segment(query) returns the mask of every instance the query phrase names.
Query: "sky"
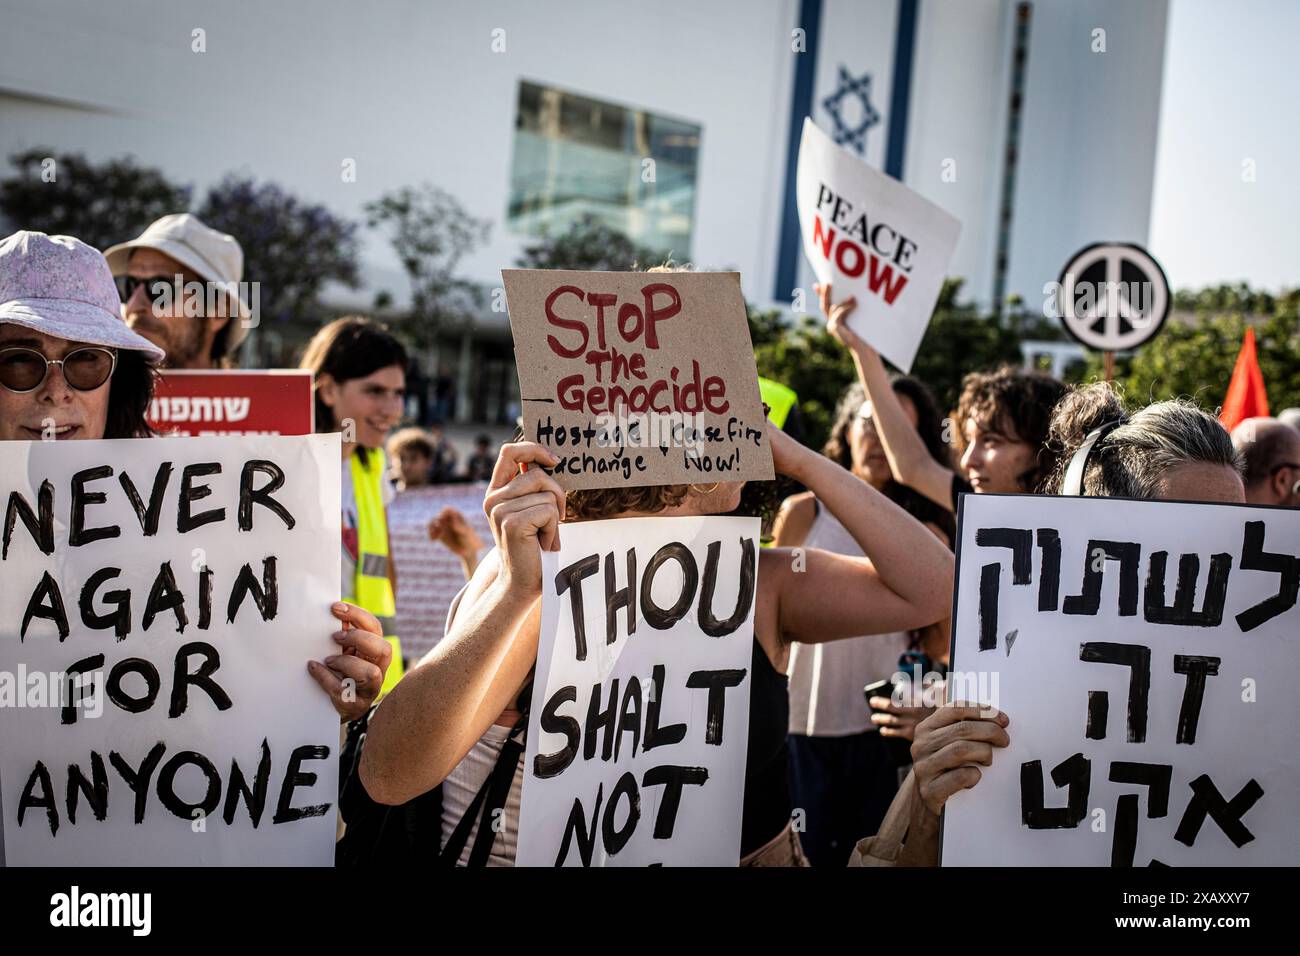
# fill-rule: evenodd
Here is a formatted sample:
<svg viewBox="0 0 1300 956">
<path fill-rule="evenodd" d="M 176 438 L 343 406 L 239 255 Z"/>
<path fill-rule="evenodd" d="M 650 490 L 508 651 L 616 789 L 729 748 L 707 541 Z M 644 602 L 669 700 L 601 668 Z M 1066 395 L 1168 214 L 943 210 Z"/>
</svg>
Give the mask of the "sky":
<svg viewBox="0 0 1300 956">
<path fill-rule="evenodd" d="M 1174 288 L 1192 288 L 1243 280 L 1253 287 L 1270 292 L 1300 286 L 1300 72 L 1295 63 L 1296 42 L 1300 39 L 1300 2 L 1293 0 L 1172 0 L 1170 6 L 1149 249 L 1162 264 Z"/>
</svg>

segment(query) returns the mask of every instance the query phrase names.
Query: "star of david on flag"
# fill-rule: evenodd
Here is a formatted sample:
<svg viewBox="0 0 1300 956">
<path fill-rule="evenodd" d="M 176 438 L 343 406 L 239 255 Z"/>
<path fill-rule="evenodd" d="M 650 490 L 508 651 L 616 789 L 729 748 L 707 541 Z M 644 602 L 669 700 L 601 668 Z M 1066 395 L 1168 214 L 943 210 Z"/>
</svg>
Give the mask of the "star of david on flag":
<svg viewBox="0 0 1300 956">
<path fill-rule="evenodd" d="M 866 134 L 869 129 L 880 122 L 880 115 L 870 103 L 871 77 L 869 73 L 856 78 L 841 64 L 838 69 L 838 85 L 835 91 L 821 102 L 833 124 L 832 137 L 836 144 L 850 147 L 860 154 L 864 154 L 866 147 Z M 843 110 L 845 97 L 855 97 L 860 104 L 861 114 L 860 122 L 854 127 L 847 124 Z"/>
</svg>

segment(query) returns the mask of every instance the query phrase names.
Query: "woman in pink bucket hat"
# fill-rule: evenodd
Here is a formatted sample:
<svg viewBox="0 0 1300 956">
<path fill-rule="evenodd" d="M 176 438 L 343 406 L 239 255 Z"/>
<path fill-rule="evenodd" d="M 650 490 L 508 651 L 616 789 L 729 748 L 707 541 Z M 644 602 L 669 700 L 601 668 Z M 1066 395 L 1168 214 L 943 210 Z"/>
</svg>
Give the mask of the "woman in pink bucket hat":
<svg viewBox="0 0 1300 956">
<path fill-rule="evenodd" d="M 117 291 L 105 259 L 98 251 L 75 238 L 22 231 L 0 240 L 0 440 L 52 440 L 144 437 L 153 433 L 144 419 L 153 393 L 154 367 L 165 357 L 162 350 L 128 328 L 121 317 Z"/>
<path fill-rule="evenodd" d="M 145 419 L 152 396 L 156 365 L 164 358 L 164 351 L 127 327 L 121 315 L 119 296 L 104 256 L 76 238 L 21 231 L 0 240 L 0 440 L 52 440 L 150 437 L 153 433 Z M 343 720 L 365 714 L 382 684 L 392 653 L 377 621 L 365 610 L 337 603 L 332 613 L 347 626 L 338 662 L 309 661 L 308 670 L 329 697 Z M 345 678 L 355 680 L 355 694 L 343 694 Z"/>
</svg>

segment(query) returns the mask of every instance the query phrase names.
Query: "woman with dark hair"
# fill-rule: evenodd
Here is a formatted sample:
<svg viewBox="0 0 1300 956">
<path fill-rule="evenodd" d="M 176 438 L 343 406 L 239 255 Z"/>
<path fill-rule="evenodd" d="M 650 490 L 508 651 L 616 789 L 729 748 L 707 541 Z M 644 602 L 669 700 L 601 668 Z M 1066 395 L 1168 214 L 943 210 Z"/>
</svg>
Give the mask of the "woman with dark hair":
<svg viewBox="0 0 1300 956">
<path fill-rule="evenodd" d="M 357 316 L 346 316 L 326 325 L 309 341 L 299 366 L 313 372 L 316 431 L 342 433 L 342 565 L 341 588 L 343 599 L 365 608 L 378 619 L 392 651 L 393 666 L 388 669 L 380 695 L 388 692 L 403 675 L 404 663 L 396 630 L 396 569 L 390 550 L 386 510 L 395 495 L 384 454 L 384 440 L 403 415 L 408 356 L 402 344 L 383 326 Z"/>
<path fill-rule="evenodd" d="M 897 704 L 890 711 L 872 714 L 863 698 L 863 687 L 883 679 L 893 684 L 904 654 L 918 665 L 917 682 L 946 663 L 948 638 L 946 619 L 922 629 L 815 644 L 794 643 L 789 654 L 791 783 L 793 802 L 806 813 L 803 840 L 813 866 L 844 866 L 857 839 L 876 830 L 899 786 L 898 764 L 905 763 L 910 730 L 929 711 Z M 860 383 L 851 384 L 842 395 L 824 454 L 895 502 L 950 547 L 955 533 L 954 514 L 894 480 L 878 436 L 872 408 Z M 774 540 L 781 547 L 814 547 L 857 557 L 863 553 L 841 523 L 809 491 L 786 499 L 777 517 Z M 893 393 L 919 438 L 937 462 L 946 458 L 938 409 L 927 388 L 915 379 L 899 376 L 891 381 Z"/>
<path fill-rule="evenodd" d="M 889 378 L 879 354 L 848 328 L 847 320 L 857 306 L 854 297 L 832 305 L 830 284 L 816 286 L 829 331 L 850 350 L 868 397 L 872 400 L 879 438 L 895 480 L 955 513 L 960 493 L 1036 493 L 1056 466 L 1055 453 L 1045 444 L 1052 410 L 1065 392 L 1065 386 L 1049 375 L 1007 367 L 991 372 L 972 372 L 965 377 L 953 422 L 961 474 L 955 474 L 945 458 L 936 459 L 908 420 L 889 385 Z"/>
<path fill-rule="evenodd" d="M 0 396 L 0 440 L 51 440 L 148 437 L 153 433 L 145 418 L 153 394 L 155 369 L 164 356 L 163 351 L 125 326 L 115 302 L 106 296 L 113 283 L 101 254 L 75 238 L 22 231 L 0 240 Z"/>
</svg>

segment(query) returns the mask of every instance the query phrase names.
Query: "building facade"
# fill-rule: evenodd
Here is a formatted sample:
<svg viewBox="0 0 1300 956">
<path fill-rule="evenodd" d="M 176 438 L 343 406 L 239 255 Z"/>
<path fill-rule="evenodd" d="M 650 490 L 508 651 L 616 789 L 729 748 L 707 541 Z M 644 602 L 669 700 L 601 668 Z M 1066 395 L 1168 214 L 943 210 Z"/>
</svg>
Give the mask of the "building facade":
<svg viewBox="0 0 1300 956">
<path fill-rule="evenodd" d="M 458 422 L 506 423 L 517 401 L 508 322 L 493 291 L 529 242 L 589 215 L 680 261 L 741 271 L 746 297 L 758 305 L 808 304 L 812 280 L 792 232 L 794 149 L 803 115 L 963 220 L 951 273 L 966 279 L 965 296 L 989 307 L 1013 294 L 1035 302 L 1072 252 L 1093 241 L 1148 239 L 1167 10 L 1166 0 L 712 0 L 666 0 L 653 6 L 592 0 L 348 4 L 335 0 L 83 4 L 76 0 L 0 1 L 0 157 L 38 146 L 103 160 L 128 154 L 201 192 L 232 171 L 270 180 L 349 219 L 364 221 L 363 205 L 396 188 L 430 182 L 456 196 L 472 215 L 491 222 L 489 238 L 461 262 L 461 272 L 489 292 L 482 315 L 425 355 L 427 407 Z M 363 229 L 363 288 L 328 290 L 331 309 L 369 310 L 383 291 L 399 310 L 408 299 L 408 282 L 384 236 Z"/>
</svg>

